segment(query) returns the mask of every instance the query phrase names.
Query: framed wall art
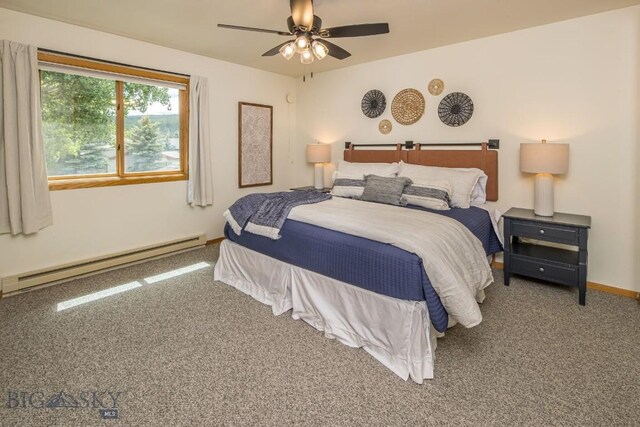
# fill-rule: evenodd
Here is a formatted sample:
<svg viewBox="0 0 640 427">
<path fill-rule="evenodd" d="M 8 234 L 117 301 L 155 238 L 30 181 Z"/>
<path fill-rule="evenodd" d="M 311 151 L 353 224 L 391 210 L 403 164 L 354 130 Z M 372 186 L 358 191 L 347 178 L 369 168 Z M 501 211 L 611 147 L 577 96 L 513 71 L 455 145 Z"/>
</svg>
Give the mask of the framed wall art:
<svg viewBox="0 0 640 427">
<path fill-rule="evenodd" d="M 239 140 L 238 153 L 239 164 L 238 168 L 239 174 L 239 188 L 268 185 L 272 185 L 273 180 L 272 162 L 273 106 L 249 103 L 238 102 L 238 136 Z"/>
</svg>

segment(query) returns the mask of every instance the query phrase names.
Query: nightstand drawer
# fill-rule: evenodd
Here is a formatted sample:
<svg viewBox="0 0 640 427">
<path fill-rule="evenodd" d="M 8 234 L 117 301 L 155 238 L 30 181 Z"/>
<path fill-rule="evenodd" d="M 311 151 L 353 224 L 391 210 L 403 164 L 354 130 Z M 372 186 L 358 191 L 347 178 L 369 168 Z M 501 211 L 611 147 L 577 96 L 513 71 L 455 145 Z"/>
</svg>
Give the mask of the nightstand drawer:
<svg viewBox="0 0 640 427">
<path fill-rule="evenodd" d="M 537 260 L 530 258 L 513 255 L 511 262 L 511 272 L 550 281 L 571 286 L 578 286 L 578 267 L 569 265 L 563 266 L 550 264 L 546 262 Z"/>
<path fill-rule="evenodd" d="M 565 227 L 557 225 L 549 226 L 543 224 L 514 220 L 513 219 L 511 227 L 512 227 L 511 234 L 515 236 L 535 238 L 542 240 L 552 241 L 560 243 L 564 243 L 574 245 L 578 245 L 578 229 L 570 227 Z"/>
</svg>

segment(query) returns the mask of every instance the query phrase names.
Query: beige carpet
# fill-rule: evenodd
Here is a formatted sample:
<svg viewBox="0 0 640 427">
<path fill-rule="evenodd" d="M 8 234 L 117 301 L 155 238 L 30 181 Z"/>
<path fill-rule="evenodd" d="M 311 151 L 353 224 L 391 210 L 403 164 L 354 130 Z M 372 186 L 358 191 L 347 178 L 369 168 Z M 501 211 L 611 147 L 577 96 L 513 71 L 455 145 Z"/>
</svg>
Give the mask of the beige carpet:
<svg viewBox="0 0 640 427">
<path fill-rule="evenodd" d="M 483 308 L 484 322 L 471 330 L 454 326 L 438 344 L 435 379 L 419 385 L 401 380 L 362 350 L 345 347 L 287 314 L 277 317 L 265 306 L 226 285 L 212 280 L 213 264 L 218 256 L 215 246 L 0 300 L 0 426 L 211 425 L 634 425 L 640 424 L 640 306 L 636 301 L 589 290 L 586 307 L 578 306 L 576 290 L 516 279 L 508 289 L 502 285 L 502 272 L 496 272 L 496 283 L 489 287 Z M 130 290 L 58 312 L 59 303 L 123 285 Z M 211 266 L 149 284 L 143 279 L 203 262 Z M 118 420 L 103 420 L 99 411 L 112 407 L 115 396 Z"/>
</svg>

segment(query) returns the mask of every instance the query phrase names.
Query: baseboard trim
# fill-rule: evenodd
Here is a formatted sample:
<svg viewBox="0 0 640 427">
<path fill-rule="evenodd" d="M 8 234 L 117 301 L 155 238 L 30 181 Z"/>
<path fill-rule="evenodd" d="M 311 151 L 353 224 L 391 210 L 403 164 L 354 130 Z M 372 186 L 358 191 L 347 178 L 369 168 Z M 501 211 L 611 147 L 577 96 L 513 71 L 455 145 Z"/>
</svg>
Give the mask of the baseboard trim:
<svg viewBox="0 0 640 427">
<path fill-rule="evenodd" d="M 587 284 L 587 288 L 607 293 L 626 297 L 634 299 L 640 300 L 640 292 L 625 289 L 588 281 Z M 494 261 L 493 260 L 492 265 L 493 268 L 502 270 L 504 268 L 504 264 L 502 262 Z"/>
<path fill-rule="evenodd" d="M 224 238 L 226 237 L 220 237 L 210 240 L 206 241 L 205 245 L 207 245 L 216 244 L 221 242 L 226 239 Z M 3 297 L 3 291 L 0 287 L 0 301 Z M 81 277 L 80 275 L 79 277 Z"/>
<path fill-rule="evenodd" d="M 213 240 L 208 240 L 206 243 L 206 245 L 216 244 L 221 242 L 226 239 L 224 238 L 226 237 L 218 237 L 220 238 L 211 239 Z"/>
<path fill-rule="evenodd" d="M 624 289 L 602 284 L 594 282 L 587 282 L 588 289 L 598 290 L 599 291 L 608 293 L 622 296 L 638 300 L 640 300 L 640 292 Z"/>
</svg>

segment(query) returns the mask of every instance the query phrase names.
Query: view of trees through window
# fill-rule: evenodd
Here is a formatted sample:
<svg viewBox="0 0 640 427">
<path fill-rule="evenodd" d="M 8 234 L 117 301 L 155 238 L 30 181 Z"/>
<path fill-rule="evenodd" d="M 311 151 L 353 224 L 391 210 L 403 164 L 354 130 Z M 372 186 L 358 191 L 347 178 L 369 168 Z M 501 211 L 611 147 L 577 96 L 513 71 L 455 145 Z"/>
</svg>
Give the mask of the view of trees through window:
<svg viewBox="0 0 640 427">
<path fill-rule="evenodd" d="M 112 80 L 43 70 L 41 75 L 42 112 L 46 159 L 49 176 L 58 176 L 96 174 L 113 174 L 117 172 L 116 143 L 117 83 Z M 124 82 L 122 89 L 124 116 L 124 172 L 175 171 L 180 169 L 180 147 L 179 90 L 161 86 Z"/>
</svg>

